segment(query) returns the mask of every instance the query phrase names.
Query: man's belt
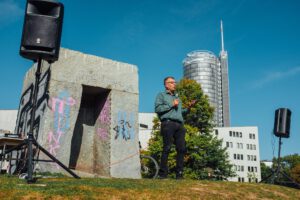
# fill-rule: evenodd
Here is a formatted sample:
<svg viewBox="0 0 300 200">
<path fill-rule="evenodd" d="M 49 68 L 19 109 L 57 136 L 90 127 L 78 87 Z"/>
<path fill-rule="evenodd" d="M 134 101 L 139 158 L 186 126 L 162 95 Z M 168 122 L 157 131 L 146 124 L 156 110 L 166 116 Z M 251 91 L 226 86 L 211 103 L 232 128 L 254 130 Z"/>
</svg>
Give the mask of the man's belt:
<svg viewBox="0 0 300 200">
<path fill-rule="evenodd" d="M 162 119 L 161 122 L 170 122 L 168 121 L 182 124 L 182 122 L 178 120 L 170 119 Z"/>
</svg>

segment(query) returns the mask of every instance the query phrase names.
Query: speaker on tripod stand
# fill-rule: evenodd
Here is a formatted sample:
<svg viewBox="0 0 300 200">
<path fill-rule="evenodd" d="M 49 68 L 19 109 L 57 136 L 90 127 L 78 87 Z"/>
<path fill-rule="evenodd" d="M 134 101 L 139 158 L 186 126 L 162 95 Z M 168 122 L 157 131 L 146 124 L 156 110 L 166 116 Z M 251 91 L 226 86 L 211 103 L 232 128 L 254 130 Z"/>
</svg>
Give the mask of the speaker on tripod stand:
<svg viewBox="0 0 300 200">
<path fill-rule="evenodd" d="M 61 37 L 64 9 L 64 5 L 54 0 L 27 0 L 24 23 L 20 49 L 20 55 L 37 63 L 33 93 L 31 97 L 31 102 L 30 129 L 24 142 L 13 148 L 5 151 L 5 155 L 15 150 L 21 149 L 23 147 L 27 148 L 26 164 L 27 166 L 27 183 L 33 183 L 37 180 L 33 176 L 33 161 L 55 162 L 75 178 L 81 178 L 72 171 L 52 155 L 38 143 L 34 137 L 34 125 L 37 106 L 37 99 L 41 74 L 42 60 L 45 60 L 51 63 L 58 60 L 59 54 Z M 48 156 L 52 160 L 35 160 L 34 157 L 33 146 L 34 146 Z"/>
<path fill-rule="evenodd" d="M 25 15 L 21 42 L 20 49 L 20 55 L 25 58 L 30 59 L 35 61 L 39 58 L 52 62 L 58 60 L 60 47 L 62 27 L 63 22 L 64 8 L 63 4 L 57 2 L 53 0 L 28 0 L 27 3 Z"/>
<path fill-rule="evenodd" d="M 300 188 L 300 185 L 297 183 L 283 171 L 282 172 L 281 162 L 280 157 L 281 159 L 281 147 L 282 143 L 281 139 L 284 138 L 289 138 L 290 136 L 291 113 L 291 111 L 287 108 L 280 108 L 275 111 L 275 115 L 274 126 L 273 132 L 275 136 L 279 137 L 279 145 L 277 163 L 276 169 L 267 177 L 260 182 L 265 182 L 269 183 L 274 184 L 289 186 L 297 188 Z M 284 182 L 279 178 L 284 177 L 290 182 Z"/>
<path fill-rule="evenodd" d="M 291 112 L 289 109 L 285 108 L 280 108 L 275 111 L 274 129 L 273 131 L 275 136 L 280 137 L 289 138 L 290 134 L 290 128 L 291 116 Z"/>
</svg>

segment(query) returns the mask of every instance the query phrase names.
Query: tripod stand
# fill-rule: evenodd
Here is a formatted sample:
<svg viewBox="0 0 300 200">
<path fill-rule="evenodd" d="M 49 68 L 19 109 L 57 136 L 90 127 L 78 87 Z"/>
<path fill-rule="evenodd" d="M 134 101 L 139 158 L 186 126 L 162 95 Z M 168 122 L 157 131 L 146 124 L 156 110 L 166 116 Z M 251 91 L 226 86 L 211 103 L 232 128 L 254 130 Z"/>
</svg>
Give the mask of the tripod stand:
<svg viewBox="0 0 300 200">
<path fill-rule="evenodd" d="M 279 148 L 278 153 L 277 166 L 275 170 L 272 170 L 272 173 L 268 176 L 259 182 L 261 183 L 266 182 L 264 183 L 268 183 L 280 185 L 289 186 L 293 187 L 298 188 L 300 189 L 300 185 L 297 183 L 283 171 L 280 169 L 282 169 L 280 161 L 281 147 L 282 143 L 281 138 L 283 137 L 279 136 Z M 284 177 L 289 180 L 289 182 L 283 181 L 280 180 L 281 177 Z"/>
<path fill-rule="evenodd" d="M 23 143 L 20 144 L 15 147 L 5 151 L 3 156 L 15 150 L 17 150 L 23 147 L 27 147 L 27 164 L 27 183 L 32 183 L 36 182 L 36 180 L 33 176 L 33 161 L 51 162 L 55 162 L 56 163 L 75 178 L 81 178 L 78 176 L 72 171 L 52 155 L 37 142 L 33 135 L 34 127 L 35 115 L 37 107 L 37 99 L 39 86 L 41 71 L 42 59 L 38 57 L 37 63 L 37 67 L 35 75 L 35 81 L 33 93 L 32 98 L 32 108 L 30 118 L 30 129 L 26 139 L 25 139 Z M 33 145 L 37 148 L 39 149 L 51 159 L 52 160 L 38 160 L 40 159 L 35 160 L 33 154 Z"/>
</svg>

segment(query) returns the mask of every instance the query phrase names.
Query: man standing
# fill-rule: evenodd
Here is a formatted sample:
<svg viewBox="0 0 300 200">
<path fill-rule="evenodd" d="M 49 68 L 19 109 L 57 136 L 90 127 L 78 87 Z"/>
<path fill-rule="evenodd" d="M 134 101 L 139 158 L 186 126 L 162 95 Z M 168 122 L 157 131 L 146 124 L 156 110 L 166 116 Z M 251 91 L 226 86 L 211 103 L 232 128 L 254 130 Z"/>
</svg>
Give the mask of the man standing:
<svg viewBox="0 0 300 200">
<path fill-rule="evenodd" d="M 155 111 L 158 115 L 161 122 L 161 132 L 163 139 L 163 149 L 161 158 L 160 169 L 159 175 L 161 179 L 167 178 L 168 172 L 168 168 L 167 164 L 168 160 L 168 156 L 173 142 L 174 141 L 176 148 L 177 155 L 176 158 L 176 179 L 183 179 L 183 167 L 184 157 L 186 149 L 185 144 L 185 135 L 186 131 L 183 125 L 183 118 L 182 114 L 188 110 L 182 108 L 182 103 L 175 91 L 176 89 L 176 82 L 174 77 L 169 76 L 164 79 L 164 85 L 166 90 L 163 92 L 161 92 L 157 95 L 155 103 Z M 191 106 L 196 102 L 194 101 L 189 105 Z"/>
</svg>

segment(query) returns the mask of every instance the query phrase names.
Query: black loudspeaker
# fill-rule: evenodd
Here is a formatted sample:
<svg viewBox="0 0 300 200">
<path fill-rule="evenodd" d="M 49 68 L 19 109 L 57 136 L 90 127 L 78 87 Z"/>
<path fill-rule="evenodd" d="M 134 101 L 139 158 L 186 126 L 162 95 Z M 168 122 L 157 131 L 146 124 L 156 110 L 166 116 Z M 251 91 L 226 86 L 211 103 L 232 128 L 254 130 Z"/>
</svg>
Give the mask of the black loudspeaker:
<svg viewBox="0 0 300 200">
<path fill-rule="evenodd" d="M 290 128 L 291 116 L 291 112 L 289 109 L 285 108 L 280 108 L 275 111 L 274 132 L 274 134 L 278 137 L 280 137 L 289 138 L 290 134 Z"/>
<path fill-rule="evenodd" d="M 22 37 L 20 49 L 20 55 L 25 58 L 30 59 L 35 61 L 39 58 L 52 62 L 58 60 L 60 47 L 64 8 L 63 4 L 52 0 L 27 0 L 24 23 L 23 28 Z"/>
</svg>

